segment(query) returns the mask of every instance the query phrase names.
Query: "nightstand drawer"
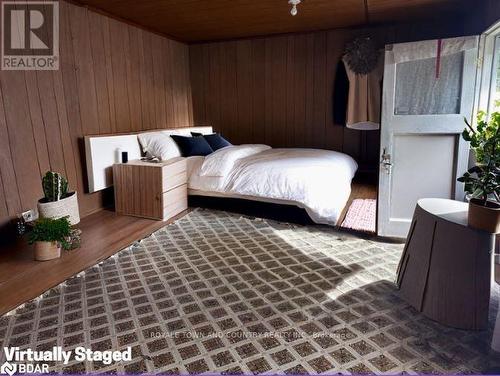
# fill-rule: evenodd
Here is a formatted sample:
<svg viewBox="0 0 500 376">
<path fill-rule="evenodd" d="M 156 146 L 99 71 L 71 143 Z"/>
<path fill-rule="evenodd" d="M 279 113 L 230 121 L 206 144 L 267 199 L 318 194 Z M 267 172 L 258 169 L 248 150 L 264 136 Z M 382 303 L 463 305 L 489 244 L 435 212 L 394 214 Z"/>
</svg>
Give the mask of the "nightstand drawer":
<svg viewBox="0 0 500 376">
<path fill-rule="evenodd" d="M 166 192 L 174 188 L 187 183 L 187 164 L 185 159 L 181 159 L 176 161 L 175 163 L 170 163 L 162 167 L 163 182 L 162 185 L 163 192 Z"/>
<path fill-rule="evenodd" d="M 185 169 L 184 169 L 180 171 L 173 171 L 178 173 L 174 174 L 169 173 L 165 175 L 164 171 L 163 180 L 163 192 L 166 192 L 171 190 L 179 186 L 187 183 L 187 173 Z"/>
<path fill-rule="evenodd" d="M 163 219 L 166 220 L 187 209 L 188 205 L 187 198 L 187 184 L 184 184 L 167 192 L 163 193 Z"/>
</svg>

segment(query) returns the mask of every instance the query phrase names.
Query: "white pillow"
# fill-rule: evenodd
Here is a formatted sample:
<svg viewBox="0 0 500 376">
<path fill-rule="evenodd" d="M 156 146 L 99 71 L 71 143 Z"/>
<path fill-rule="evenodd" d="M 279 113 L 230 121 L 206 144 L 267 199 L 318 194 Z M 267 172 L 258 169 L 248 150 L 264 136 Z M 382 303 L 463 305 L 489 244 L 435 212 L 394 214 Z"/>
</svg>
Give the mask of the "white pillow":
<svg viewBox="0 0 500 376">
<path fill-rule="evenodd" d="M 161 131 L 156 132 L 148 132 L 139 134 L 138 138 L 144 152 L 149 156 L 153 156 L 158 158 L 163 161 L 181 156 L 180 150 L 174 140 L 168 135 Z"/>
</svg>

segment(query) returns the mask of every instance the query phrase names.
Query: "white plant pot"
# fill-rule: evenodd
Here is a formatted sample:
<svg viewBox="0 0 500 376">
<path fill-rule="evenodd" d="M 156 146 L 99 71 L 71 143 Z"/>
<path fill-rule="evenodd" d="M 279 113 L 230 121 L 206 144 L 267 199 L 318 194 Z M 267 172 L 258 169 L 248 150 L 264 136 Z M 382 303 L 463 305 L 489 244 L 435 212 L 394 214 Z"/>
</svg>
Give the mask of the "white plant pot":
<svg viewBox="0 0 500 376">
<path fill-rule="evenodd" d="M 75 191 L 67 197 L 58 201 L 50 202 L 38 202 L 38 210 L 40 217 L 56 219 L 64 217 L 69 217 L 68 219 L 71 225 L 77 225 L 80 221 L 79 212 L 77 196 L 77 192 Z"/>
</svg>

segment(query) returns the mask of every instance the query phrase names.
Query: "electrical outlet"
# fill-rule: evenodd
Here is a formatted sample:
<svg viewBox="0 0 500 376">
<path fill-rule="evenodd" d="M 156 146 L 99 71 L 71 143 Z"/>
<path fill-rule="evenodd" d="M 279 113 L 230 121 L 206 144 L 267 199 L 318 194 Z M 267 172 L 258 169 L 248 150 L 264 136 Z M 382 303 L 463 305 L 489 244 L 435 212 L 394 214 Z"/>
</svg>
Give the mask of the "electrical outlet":
<svg viewBox="0 0 500 376">
<path fill-rule="evenodd" d="M 35 210 L 29 210 L 22 213 L 21 214 L 21 215 L 25 223 L 31 222 L 37 219 L 37 215 Z"/>
</svg>

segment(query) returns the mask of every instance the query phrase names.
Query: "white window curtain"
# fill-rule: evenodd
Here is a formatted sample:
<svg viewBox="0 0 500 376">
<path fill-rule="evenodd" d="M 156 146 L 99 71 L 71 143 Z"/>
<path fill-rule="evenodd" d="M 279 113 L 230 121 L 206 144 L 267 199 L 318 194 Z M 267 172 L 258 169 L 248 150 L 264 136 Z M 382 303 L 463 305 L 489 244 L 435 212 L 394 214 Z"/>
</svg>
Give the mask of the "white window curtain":
<svg viewBox="0 0 500 376">
<path fill-rule="evenodd" d="M 396 65 L 396 76 L 395 115 L 420 115 L 443 114 L 455 114 L 460 113 L 460 105 L 463 79 L 464 51 L 476 48 L 476 37 L 462 37 L 437 41 L 433 40 L 416 43 L 406 43 L 393 45 L 393 54 Z"/>
</svg>

